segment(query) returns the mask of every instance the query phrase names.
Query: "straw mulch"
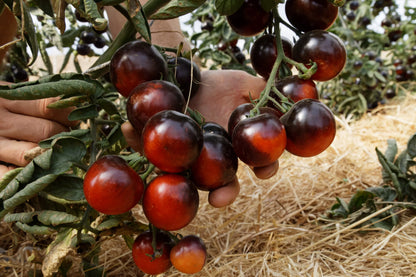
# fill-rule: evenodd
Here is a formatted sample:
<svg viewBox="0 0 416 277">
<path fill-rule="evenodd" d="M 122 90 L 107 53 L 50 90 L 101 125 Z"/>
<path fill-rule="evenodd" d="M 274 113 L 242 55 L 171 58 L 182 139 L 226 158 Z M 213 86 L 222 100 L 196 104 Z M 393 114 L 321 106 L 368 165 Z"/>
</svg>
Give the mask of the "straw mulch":
<svg viewBox="0 0 416 277">
<path fill-rule="evenodd" d="M 205 241 L 209 256 L 203 271 L 193 276 L 414 276 L 416 269 L 416 217 L 412 211 L 404 211 L 401 215 L 400 225 L 391 231 L 376 230 L 370 226 L 364 230 L 332 222 L 319 220 L 335 202 L 335 196 L 347 200 L 358 190 L 381 184 L 381 168 L 375 152 L 377 146 L 382 152 L 387 148 L 386 140 L 392 138 L 396 139 L 400 151 L 404 149 L 409 138 L 416 130 L 416 97 L 410 94 L 404 98 L 395 100 L 369 113 L 357 122 L 349 122 L 341 117 L 337 119 L 338 130 L 336 138 L 331 147 L 321 154 L 312 158 L 301 158 L 285 153 L 280 160 L 280 169 L 276 176 L 268 180 L 258 180 L 245 165 L 240 165 L 239 174 L 241 186 L 240 196 L 233 204 L 225 208 L 217 209 L 210 206 L 207 202 L 207 194 L 201 192 L 200 208 L 196 219 L 180 232 L 184 235 L 189 234 L 197 234 Z M 130 252 L 120 238 L 113 238 L 102 243 L 101 261 L 108 276 L 142 276 L 133 263 Z M 12 272 L 7 276 L 17 276 L 24 265 L 22 247 L 8 260 L 16 275 Z M 1 239 L 10 241 L 10 227 L 4 227 Z M 164 276 L 185 276 L 172 268 Z M 10 243 L 15 245 L 20 238 L 14 235 Z M 142 218 L 140 207 L 134 212 Z M 5 266 L 4 255 L 0 265 Z"/>
</svg>

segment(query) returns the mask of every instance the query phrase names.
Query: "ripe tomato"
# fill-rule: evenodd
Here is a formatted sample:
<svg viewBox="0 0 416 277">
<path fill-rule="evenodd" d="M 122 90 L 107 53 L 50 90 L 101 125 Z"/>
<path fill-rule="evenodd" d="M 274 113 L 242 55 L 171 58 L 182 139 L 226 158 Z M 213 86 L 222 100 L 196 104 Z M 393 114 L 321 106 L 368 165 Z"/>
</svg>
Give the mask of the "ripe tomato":
<svg viewBox="0 0 416 277">
<path fill-rule="evenodd" d="M 189 235 L 182 238 L 172 249 L 170 253 L 170 259 L 173 266 L 179 271 L 183 273 L 189 274 L 193 274 L 201 271 L 206 261 L 207 255 L 206 251 L 206 247 L 204 243 L 198 236 L 193 235 Z"/>
<path fill-rule="evenodd" d="M 163 232 L 157 232 L 155 240 L 156 242 L 156 253 L 154 250 L 152 245 L 153 239 L 153 234 L 149 231 L 145 231 L 138 236 L 133 243 L 132 252 L 133 259 L 137 267 L 142 271 L 147 274 L 154 275 L 160 274 L 168 270 L 172 265 L 170 259 L 170 253 L 172 248 L 174 244 L 172 240 L 169 235 Z"/>
<path fill-rule="evenodd" d="M 125 160 L 117 156 L 109 155 L 101 158 L 91 165 L 86 174 L 84 180 L 83 188 L 85 197 L 90 206 L 101 213 L 112 215 L 121 214 L 127 212 L 137 204 L 142 197 L 144 189 L 144 185 L 142 180 L 138 174 L 131 168 Z"/>
<path fill-rule="evenodd" d="M 303 157 L 311 157 L 319 154 L 329 147 L 335 137 L 336 131 L 336 127 L 334 115 L 326 105 L 315 99 L 305 99 L 295 103 L 292 107 L 281 119 L 286 129 L 287 141 L 286 150 L 295 155 Z"/>
<path fill-rule="evenodd" d="M 312 61 L 316 63 L 318 67 L 316 72 L 310 77 L 314 80 L 321 81 L 327 81 L 337 76 L 343 69 L 346 63 L 346 50 L 342 41 L 335 35 L 326 31 L 320 30 L 313 30 L 302 35 L 294 45 L 292 52 L 293 59 L 298 62 L 304 63 L 306 65 Z"/>
<path fill-rule="evenodd" d="M 248 118 L 242 120 L 236 125 L 232 134 L 232 142 L 236 155 L 246 164 L 253 167 L 260 167 L 268 165 L 276 161 L 284 151 L 286 146 L 286 132 L 284 126 L 276 115 L 269 113 L 264 113 Z"/>
<path fill-rule="evenodd" d="M 271 34 L 265 34 L 257 39 L 254 43 L 250 51 L 250 58 L 253 69 L 261 76 L 267 79 L 269 76 L 277 57 L 276 37 Z M 291 57 L 292 48 L 293 46 L 291 42 L 286 38 L 282 37 L 282 44 L 285 56 Z"/>
<path fill-rule="evenodd" d="M 316 29 L 325 30 L 329 28 L 335 21 L 337 17 L 338 13 L 338 7 L 335 6 L 327 0 L 287 0 L 285 4 L 285 12 L 289 22 L 295 27 L 299 30 L 305 32 L 311 31 Z"/>
<path fill-rule="evenodd" d="M 219 124 L 215 122 L 205 122 L 202 126 L 203 134 L 209 133 L 214 134 L 216 134 L 224 137 L 230 141 L 231 141 L 231 138 L 227 130 Z"/>
<path fill-rule="evenodd" d="M 253 36 L 263 31 L 267 26 L 271 17 L 271 13 L 266 11 L 262 8 L 260 4 L 260 0 L 245 0 L 241 6 L 234 14 L 227 16 L 227 20 L 232 29 L 238 34 L 244 36 Z"/>
<path fill-rule="evenodd" d="M 203 137 L 203 147 L 199 156 L 190 168 L 191 179 L 197 187 L 198 189 L 205 190 L 213 190 L 225 185 L 233 180 L 238 168 L 238 159 L 235 153 L 232 145 L 230 141 L 224 137 L 216 134 L 209 133 L 205 133 Z"/>
<path fill-rule="evenodd" d="M 197 159 L 201 151 L 203 144 L 203 139 L 202 130 L 198 124 L 190 117 L 180 112 L 170 110 L 166 110 L 158 113 L 151 117 L 147 122 L 144 128 L 142 136 L 142 142 L 144 153 L 150 162 L 163 171 L 173 173 L 178 173 L 184 171 L 189 168 L 193 161 Z"/>
<path fill-rule="evenodd" d="M 145 190 L 142 203 L 143 211 L 149 222 L 158 228 L 169 231 L 179 230 L 189 224 L 195 216 L 196 216 L 199 204 L 199 199 L 198 190 L 192 182 L 184 176 L 176 174 L 166 174 L 164 175 L 159 175 L 153 179 Z"/>
<path fill-rule="evenodd" d="M 137 40 L 125 44 L 116 51 L 110 61 L 110 74 L 112 83 L 123 96 L 128 97 L 131 91 L 138 85 L 146 81 L 162 79 L 166 77 L 168 72 L 167 63 L 163 57 L 155 47 L 143 41 Z"/>
<path fill-rule="evenodd" d="M 149 118 L 158 112 L 165 110 L 175 110 L 179 112 L 184 112 L 185 106 L 185 100 L 179 88 L 170 82 L 161 80 L 151 80 L 143 83 L 134 88 L 129 95 L 126 107 L 127 117 L 138 133 L 141 134 L 144 127 Z"/>
<path fill-rule="evenodd" d="M 186 101 L 190 93 L 190 97 L 193 97 L 198 90 L 201 82 L 201 74 L 200 70 L 198 66 L 195 62 L 190 63 L 192 62 L 188 59 L 183 57 L 173 58 L 168 60 L 169 65 L 173 66 L 172 70 L 173 70 L 175 74 L 175 78 L 182 93 Z"/>
</svg>

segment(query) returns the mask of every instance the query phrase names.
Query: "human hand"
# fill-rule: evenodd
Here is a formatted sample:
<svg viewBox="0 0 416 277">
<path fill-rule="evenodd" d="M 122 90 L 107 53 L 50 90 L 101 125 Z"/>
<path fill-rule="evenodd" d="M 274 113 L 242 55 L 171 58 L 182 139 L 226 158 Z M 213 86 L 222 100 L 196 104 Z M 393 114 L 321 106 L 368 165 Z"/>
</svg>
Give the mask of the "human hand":
<svg viewBox="0 0 416 277">
<path fill-rule="evenodd" d="M 63 131 L 68 131 L 69 127 L 74 126 L 78 123 L 67 120 L 67 117 L 71 109 L 49 109 L 47 106 L 56 100 L 56 98 L 51 98 L 36 100 L 9 100 L 0 98 L 0 180 L 5 173 L 17 166 L 25 166 L 31 161 L 24 156 L 31 150 L 37 147 L 40 141 Z"/>
</svg>

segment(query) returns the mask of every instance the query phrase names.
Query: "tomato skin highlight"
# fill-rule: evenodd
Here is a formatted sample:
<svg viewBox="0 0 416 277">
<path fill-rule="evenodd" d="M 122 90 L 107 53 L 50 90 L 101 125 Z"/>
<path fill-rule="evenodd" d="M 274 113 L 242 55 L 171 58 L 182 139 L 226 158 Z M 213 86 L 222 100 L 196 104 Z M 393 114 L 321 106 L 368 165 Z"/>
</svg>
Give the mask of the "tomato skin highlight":
<svg viewBox="0 0 416 277">
<path fill-rule="evenodd" d="M 240 160 L 252 167 L 260 167 L 268 165 L 276 161 L 281 155 L 285 149 L 286 145 L 286 133 L 284 125 L 280 121 L 278 117 L 270 113 L 263 113 L 240 121 L 234 128 L 232 136 L 232 143 L 235 151 Z"/>
<path fill-rule="evenodd" d="M 172 249 L 170 253 L 170 259 L 174 267 L 179 271 L 183 273 L 189 274 L 193 274 L 201 271 L 206 261 L 207 255 L 206 251 L 206 247 L 204 243 L 198 236 L 193 235 L 189 235 L 182 238 Z"/>
<path fill-rule="evenodd" d="M 159 175 L 153 179 L 145 190 L 142 203 L 143 210 L 146 217 L 154 226 L 162 230 L 171 231 L 178 230 L 184 227 L 190 223 L 196 215 L 199 207 L 199 199 L 198 190 L 192 182 L 184 176 L 177 174 L 167 174 L 163 175 Z"/>
<path fill-rule="evenodd" d="M 326 105 L 319 101 L 314 99 L 304 99 L 294 104 L 292 107 L 281 119 L 286 128 L 287 140 L 286 150 L 295 155 L 303 157 L 309 157 L 318 155 L 330 146 L 335 137 L 336 131 L 335 117 L 331 111 Z"/>
<path fill-rule="evenodd" d="M 108 155 L 101 158 L 91 165 L 85 176 L 83 188 L 86 199 L 92 208 L 104 214 L 113 215 L 121 214 L 127 212 L 137 204 L 141 200 L 144 189 L 144 185 L 142 180 L 138 174 L 129 166 L 125 160 L 117 156 Z"/>
<path fill-rule="evenodd" d="M 147 122 L 143 130 L 142 139 L 143 151 L 148 160 L 161 170 L 170 173 L 179 173 L 187 170 L 198 157 L 201 151 L 203 144 L 203 135 L 201 127 L 190 117 L 184 114 L 171 110 L 166 110 L 158 113 L 151 117 Z"/>
<path fill-rule="evenodd" d="M 137 267 L 142 271 L 147 274 L 154 275 L 160 274 L 166 272 L 172 265 L 170 259 L 170 252 L 173 246 L 173 242 L 171 238 L 167 234 L 160 232 L 156 232 L 156 249 L 161 250 L 161 255 L 157 257 L 151 257 L 155 254 L 152 246 L 153 236 L 152 232 L 148 231 L 145 231 L 138 236 L 133 243 L 132 252 L 133 259 Z"/>
</svg>

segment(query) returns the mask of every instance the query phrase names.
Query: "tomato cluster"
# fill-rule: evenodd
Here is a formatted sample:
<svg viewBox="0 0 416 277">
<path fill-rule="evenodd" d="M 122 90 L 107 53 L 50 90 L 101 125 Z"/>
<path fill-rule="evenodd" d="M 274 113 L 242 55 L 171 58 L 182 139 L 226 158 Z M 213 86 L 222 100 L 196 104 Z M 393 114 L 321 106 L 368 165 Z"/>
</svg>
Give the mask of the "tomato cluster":
<svg viewBox="0 0 416 277">
<path fill-rule="evenodd" d="M 265 78 L 273 78 L 265 101 L 254 100 L 236 107 L 229 118 L 227 129 L 214 122 L 204 122 L 186 107 L 187 101 L 197 93 L 201 77 L 198 65 L 183 57 L 170 57 L 151 44 L 138 40 L 127 43 L 116 51 L 110 63 L 110 74 L 113 85 L 126 99 L 126 116 L 140 137 L 138 153 L 146 159 L 147 169 L 153 170 L 151 174 L 138 175 L 121 157 L 104 156 L 91 165 L 84 182 L 84 192 L 91 207 L 102 213 L 114 215 L 127 212 L 139 202 L 149 223 L 149 229 L 137 236 L 132 248 L 133 257 L 137 266 L 146 274 L 161 274 L 173 266 L 181 272 L 192 274 L 200 271 L 205 263 L 207 254 L 205 245 L 199 237 L 192 235 L 181 238 L 173 233 L 189 225 L 198 213 L 200 191 L 208 191 L 208 202 L 215 207 L 222 207 L 234 202 L 226 195 L 238 195 L 239 185 L 237 175 L 239 160 L 249 166 L 258 178 L 266 179 L 275 175 L 279 168 L 279 159 L 285 150 L 295 155 L 306 157 L 317 155 L 326 149 L 334 139 L 336 128 L 334 115 L 319 99 L 315 81 L 329 80 L 338 74 L 345 62 L 345 50 L 341 41 L 325 30 L 333 22 L 332 18 L 313 25 L 322 30 L 308 30 L 293 44 L 288 40 L 277 41 L 278 35 L 264 34 L 254 43 L 251 55 L 251 62 L 257 73 Z M 227 17 L 230 26 L 238 33 L 245 36 L 252 36 L 264 31 L 273 19 L 272 13 L 264 11 L 258 0 L 245 0 L 236 13 Z M 308 78 L 300 74 L 283 78 L 271 76 L 275 62 L 282 53 L 286 58 L 281 60 L 286 70 L 302 63 L 305 71 L 315 70 Z M 249 20 L 254 14 L 258 15 L 255 21 Z"/>
</svg>

